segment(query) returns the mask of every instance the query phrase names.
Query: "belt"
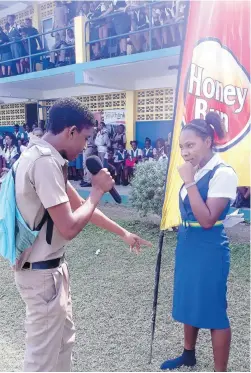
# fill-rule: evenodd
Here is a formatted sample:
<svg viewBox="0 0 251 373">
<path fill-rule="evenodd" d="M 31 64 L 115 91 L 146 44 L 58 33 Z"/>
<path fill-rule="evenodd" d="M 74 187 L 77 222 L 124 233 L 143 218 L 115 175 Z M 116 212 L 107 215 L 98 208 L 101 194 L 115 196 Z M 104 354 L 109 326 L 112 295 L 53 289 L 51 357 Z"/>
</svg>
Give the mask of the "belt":
<svg viewBox="0 0 251 373">
<path fill-rule="evenodd" d="M 189 227 L 198 228 L 202 228 L 202 227 L 198 222 L 192 221 L 182 221 L 182 225 L 186 227 L 191 226 Z M 215 226 L 219 226 L 223 225 L 223 220 L 221 220 L 217 221 L 214 225 Z"/>
<path fill-rule="evenodd" d="M 63 257 L 45 261 L 31 263 L 27 262 L 23 265 L 22 269 L 38 270 L 42 270 L 51 269 L 59 267 L 62 262 L 64 262 L 64 255 Z"/>
</svg>

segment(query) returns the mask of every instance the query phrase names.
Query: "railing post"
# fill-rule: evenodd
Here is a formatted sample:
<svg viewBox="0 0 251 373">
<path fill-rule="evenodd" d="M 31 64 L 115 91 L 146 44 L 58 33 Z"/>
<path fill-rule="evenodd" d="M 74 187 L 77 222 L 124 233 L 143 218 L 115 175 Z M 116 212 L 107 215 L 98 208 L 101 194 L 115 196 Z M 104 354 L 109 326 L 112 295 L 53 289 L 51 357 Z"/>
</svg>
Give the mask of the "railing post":
<svg viewBox="0 0 251 373">
<path fill-rule="evenodd" d="M 83 63 L 89 61 L 90 61 L 90 46 L 88 43 L 86 46 L 86 42 L 89 42 L 89 23 L 87 23 L 88 19 L 85 15 L 83 16 L 79 16 L 74 18 L 75 38 L 75 47 L 76 63 Z"/>
<path fill-rule="evenodd" d="M 152 7 L 150 3 L 149 6 L 149 13 L 148 11 L 149 17 L 149 49 L 151 52 L 152 48 Z"/>
<path fill-rule="evenodd" d="M 136 108 L 137 104 L 136 99 L 136 91 L 127 91 L 126 94 L 126 108 L 125 115 L 126 127 L 126 131 L 127 145 L 129 145 L 131 141 L 135 140 L 135 135 L 136 115 Z"/>
<path fill-rule="evenodd" d="M 28 45 L 29 57 L 30 71 L 31 73 L 33 70 L 32 62 L 31 51 L 31 47 L 30 38 L 28 38 Z"/>
</svg>

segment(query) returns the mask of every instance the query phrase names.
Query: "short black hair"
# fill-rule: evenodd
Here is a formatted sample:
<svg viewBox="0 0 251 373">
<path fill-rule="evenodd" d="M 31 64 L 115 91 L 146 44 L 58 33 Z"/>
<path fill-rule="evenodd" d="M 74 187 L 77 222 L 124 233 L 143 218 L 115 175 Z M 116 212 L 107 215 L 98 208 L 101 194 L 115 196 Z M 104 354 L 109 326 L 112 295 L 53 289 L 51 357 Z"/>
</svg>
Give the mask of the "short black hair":
<svg viewBox="0 0 251 373">
<path fill-rule="evenodd" d="M 79 100 L 71 98 L 63 98 L 56 101 L 49 111 L 49 116 L 47 130 L 51 132 L 56 135 L 64 131 L 64 129 L 75 125 L 79 133 L 83 128 L 87 128 L 93 127 L 95 123 L 94 116 L 90 110 L 87 107 L 83 106 Z"/>
<path fill-rule="evenodd" d="M 161 147 L 163 147 L 165 144 L 165 142 L 163 138 L 158 138 L 156 141 L 156 146 L 159 141 Z"/>
<path fill-rule="evenodd" d="M 15 124 L 14 127 L 15 129 L 19 129 L 21 127 L 17 124 Z"/>
<path fill-rule="evenodd" d="M 8 137 L 12 140 L 12 145 L 16 145 L 17 141 L 17 140 L 13 133 L 9 132 L 8 132 L 6 133 L 5 134 L 5 138 Z"/>
<path fill-rule="evenodd" d="M 122 146 L 124 149 L 124 145 L 123 141 L 118 141 L 118 146 Z"/>
<path fill-rule="evenodd" d="M 27 27 L 23 27 L 19 29 L 20 34 L 21 33 L 25 33 L 27 36 L 28 32 L 28 28 Z"/>
</svg>

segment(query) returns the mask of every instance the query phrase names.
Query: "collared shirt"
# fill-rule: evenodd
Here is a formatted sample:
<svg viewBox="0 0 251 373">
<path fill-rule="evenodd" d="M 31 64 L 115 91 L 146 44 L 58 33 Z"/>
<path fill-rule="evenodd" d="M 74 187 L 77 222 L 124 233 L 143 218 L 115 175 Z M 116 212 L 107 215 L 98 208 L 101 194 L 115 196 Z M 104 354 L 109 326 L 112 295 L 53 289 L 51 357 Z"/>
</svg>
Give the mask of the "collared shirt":
<svg viewBox="0 0 251 373">
<path fill-rule="evenodd" d="M 106 152 L 108 147 L 110 146 L 110 142 L 108 134 L 108 131 L 106 129 L 102 129 L 102 130 L 98 132 L 96 137 L 95 140 L 95 145 L 97 146 L 98 150 L 98 152 Z"/>
<path fill-rule="evenodd" d="M 21 133 L 19 130 L 18 132 L 14 132 L 14 136 L 18 139 L 21 138 Z"/>
<path fill-rule="evenodd" d="M 126 150 L 122 150 L 124 151 L 122 152 L 118 150 L 119 151 L 116 151 L 114 158 L 114 162 L 117 163 L 119 163 L 125 161 L 126 157 L 127 159 L 127 154 L 128 154 Z"/>
<path fill-rule="evenodd" d="M 135 150 L 131 149 L 129 152 L 130 156 L 132 156 L 130 157 L 134 159 L 137 158 L 142 157 L 142 150 L 138 148 Z"/>
<path fill-rule="evenodd" d="M 26 151 L 21 155 L 16 173 L 16 199 L 19 210 L 25 221 L 31 229 L 35 229 L 41 221 L 45 213 L 45 209 L 70 201 L 66 192 L 66 184 L 67 162 L 54 147 L 42 139 L 32 135 L 29 145 Z M 31 262 L 43 261 L 60 257 L 64 254 L 64 246 L 67 242 L 62 236 L 54 224 L 51 246 L 46 243 L 46 231 L 47 225 L 45 223 L 32 247 L 32 250 L 28 261 Z"/>
<path fill-rule="evenodd" d="M 113 143 L 112 147 L 115 149 L 117 149 L 120 142 L 122 142 L 125 146 L 126 142 L 126 134 L 124 133 L 122 134 L 116 133 L 113 138 L 113 140 L 112 138 Z"/>
<path fill-rule="evenodd" d="M 237 175 L 231 167 L 219 167 L 216 171 L 209 183 L 208 198 L 228 198 L 232 201 L 235 200 L 236 196 L 238 180 Z M 194 179 L 196 182 L 198 181 L 209 172 L 213 170 L 217 165 L 222 164 L 226 164 L 220 157 L 216 152 L 207 164 L 196 172 Z M 187 191 L 184 186 L 181 191 L 181 197 L 183 201 L 187 195 Z"/>
<path fill-rule="evenodd" d="M 6 163 L 8 163 L 9 164 L 12 160 L 18 156 L 17 146 L 16 148 L 16 146 L 12 146 L 10 147 L 6 147 L 3 151 L 3 156 L 5 159 Z"/>
</svg>

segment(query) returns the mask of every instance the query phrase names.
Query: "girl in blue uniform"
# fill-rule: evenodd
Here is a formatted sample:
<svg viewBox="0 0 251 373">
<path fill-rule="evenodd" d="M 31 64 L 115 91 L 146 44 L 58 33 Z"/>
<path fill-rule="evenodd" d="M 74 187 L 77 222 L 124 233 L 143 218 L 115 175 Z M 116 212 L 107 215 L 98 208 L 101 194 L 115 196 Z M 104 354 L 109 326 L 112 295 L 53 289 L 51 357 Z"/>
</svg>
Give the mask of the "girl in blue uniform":
<svg viewBox="0 0 251 373">
<path fill-rule="evenodd" d="M 116 169 L 116 175 L 117 175 L 116 179 L 116 183 L 118 186 L 122 182 L 123 185 L 125 182 L 125 178 L 124 174 L 125 168 L 125 162 L 127 158 L 127 152 L 124 148 L 124 146 L 123 142 L 119 142 L 121 143 L 118 143 L 118 149 L 115 153 L 114 156 L 114 161 Z"/>
<path fill-rule="evenodd" d="M 78 180 L 82 180 L 83 178 L 83 153 L 84 152 L 80 153 L 76 159 L 76 179 Z"/>
<path fill-rule="evenodd" d="M 68 165 L 68 179 L 71 180 L 75 180 L 75 181 L 77 180 L 76 163 L 76 159 L 74 160 L 69 162 Z"/>
<path fill-rule="evenodd" d="M 153 149 L 151 145 L 151 139 L 147 137 L 145 140 L 145 148 L 143 150 L 143 159 L 144 161 L 148 160 L 152 160 L 154 157 L 153 153 Z"/>
<path fill-rule="evenodd" d="M 180 137 L 180 144 L 181 154 L 185 162 L 179 169 L 179 173 L 184 183 L 179 194 L 182 223 L 179 229 L 175 261 L 173 308 L 173 319 L 184 324 L 184 350 L 181 356 L 171 360 L 167 360 L 161 365 L 161 369 L 174 369 L 184 366 L 193 366 L 196 364 L 195 347 L 199 328 L 210 329 L 213 348 L 215 371 L 222 372 L 227 370 L 227 366 L 230 348 L 231 334 L 230 326 L 227 314 L 227 281 L 230 263 L 229 243 L 224 229 L 223 222 L 229 210 L 231 200 L 235 200 L 237 185 L 237 177 L 233 169 L 224 163 L 219 156 L 213 152 L 214 137 L 223 138 L 225 134 L 218 114 L 209 111 L 205 120 L 195 119 L 183 128 Z"/>
</svg>

